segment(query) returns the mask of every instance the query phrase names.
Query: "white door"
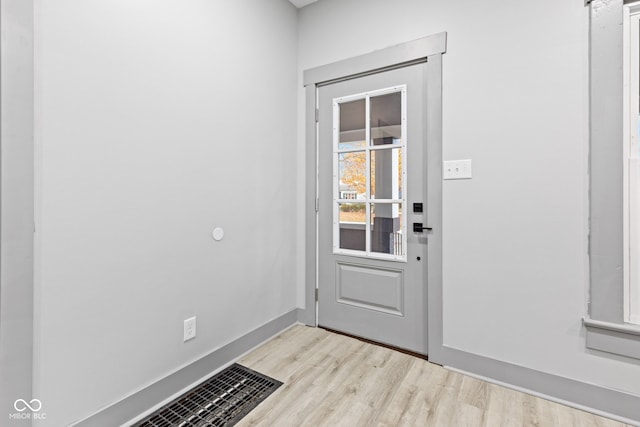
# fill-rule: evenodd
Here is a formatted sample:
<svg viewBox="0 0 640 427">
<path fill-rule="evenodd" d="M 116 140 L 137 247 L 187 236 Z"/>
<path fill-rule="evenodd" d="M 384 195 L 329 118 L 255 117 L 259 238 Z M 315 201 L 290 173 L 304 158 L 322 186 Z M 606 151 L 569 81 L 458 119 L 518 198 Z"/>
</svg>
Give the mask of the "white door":
<svg viewBox="0 0 640 427">
<path fill-rule="evenodd" d="M 397 69 L 322 86 L 318 90 L 318 199 L 318 325 L 422 354 L 427 354 L 426 274 L 428 230 L 424 229 L 427 195 L 425 62 Z"/>
</svg>

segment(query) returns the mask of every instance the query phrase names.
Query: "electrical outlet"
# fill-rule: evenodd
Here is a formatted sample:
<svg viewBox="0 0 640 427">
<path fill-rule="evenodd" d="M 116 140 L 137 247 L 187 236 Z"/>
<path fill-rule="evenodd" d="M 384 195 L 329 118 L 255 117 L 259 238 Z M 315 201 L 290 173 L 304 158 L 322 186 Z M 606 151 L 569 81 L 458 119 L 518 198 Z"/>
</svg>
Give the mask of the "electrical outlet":
<svg viewBox="0 0 640 427">
<path fill-rule="evenodd" d="M 469 158 L 464 160 L 443 161 L 443 179 L 447 180 L 450 179 L 472 179 L 472 162 Z"/>
<path fill-rule="evenodd" d="M 184 340 L 185 342 L 196 337 L 196 318 L 195 316 L 184 320 Z"/>
</svg>

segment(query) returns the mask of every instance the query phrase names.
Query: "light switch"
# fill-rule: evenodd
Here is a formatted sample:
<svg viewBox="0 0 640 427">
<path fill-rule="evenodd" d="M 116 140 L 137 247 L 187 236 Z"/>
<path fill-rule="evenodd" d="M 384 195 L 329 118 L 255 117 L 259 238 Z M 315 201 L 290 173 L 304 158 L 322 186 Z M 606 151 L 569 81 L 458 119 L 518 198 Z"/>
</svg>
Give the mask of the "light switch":
<svg viewBox="0 0 640 427">
<path fill-rule="evenodd" d="M 472 179 L 472 159 L 464 159 L 466 160 L 461 160 L 443 161 L 443 179 L 447 180 L 454 179 Z"/>
</svg>

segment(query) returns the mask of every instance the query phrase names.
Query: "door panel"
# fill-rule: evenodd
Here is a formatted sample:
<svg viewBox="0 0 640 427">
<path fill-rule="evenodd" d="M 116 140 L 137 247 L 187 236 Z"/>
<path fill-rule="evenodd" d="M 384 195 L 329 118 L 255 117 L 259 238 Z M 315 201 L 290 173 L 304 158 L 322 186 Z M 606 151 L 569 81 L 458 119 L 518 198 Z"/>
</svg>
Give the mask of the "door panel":
<svg viewBox="0 0 640 427">
<path fill-rule="evenodd" d="M 427 353 L 426 273 L 427 257 L 426 236 L 412 231 L 412 222 L 426 223 L 426 167 L 425 82 L 426 64 L 417 64 L 403 68 L 323 86 L 318 89 L 319 114 L 318 119 L 318 323 L 322 326 L 423 354 Z M 422 212 L 413 212 L 413 203 L 423 203 Z"/>
<path fill-rule="evenodd" d="M 337 302 L 390 314 L 403 315 L 403 271 L 348 264 L 337 262 L 336 267 L 336 296 Z"/>
</svg>

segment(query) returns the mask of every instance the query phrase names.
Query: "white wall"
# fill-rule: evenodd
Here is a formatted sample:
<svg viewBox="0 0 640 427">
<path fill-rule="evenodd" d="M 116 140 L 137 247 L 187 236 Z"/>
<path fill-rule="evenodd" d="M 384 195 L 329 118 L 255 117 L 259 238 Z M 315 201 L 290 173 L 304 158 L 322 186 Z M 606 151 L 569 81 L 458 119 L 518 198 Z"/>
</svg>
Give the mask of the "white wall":
<svg viewBox="0 0 640 427">
<path fill-rule="evenodd" d="M 581 0 L 563 1 L 550 0 L 530 1 L 364 0 L 323 0 L 300 11 L 299 82 L 303 70 L 443 31 L 448 32 L 448 48 L 443 60 L 444 160 L 472 158 L 474 175 L 472 180 L 444 181 L 444 250 L 444 344 L 464 351 L 585 382 L 640 394 L 640 372 L 638 361 L 586 351 L 581 321 L 586 312 L 588 281 L 587 233 L 588 227 L 588 11 Z M 299 139 L 303 139 L 304 117 L 299 113 Z M 304 150 L 298 150 L 299 162 L 304 158 Z"/>
<path fill-rule="evenodd" d="M 269 321 L 295 308 L 295 223 L 297 11 L 287 0 L 88 0 L 36 1 L 36 268 L 34 396 L 40 398 L 47 413 L 46 425 L 63 425 L 85 417 Z M 197 339 L 182 343 L 183 318 L 198 315 Z M 225 240 L 216 243 L 210 235 L 216 225 L 225 228 Z"/>
</svg>

